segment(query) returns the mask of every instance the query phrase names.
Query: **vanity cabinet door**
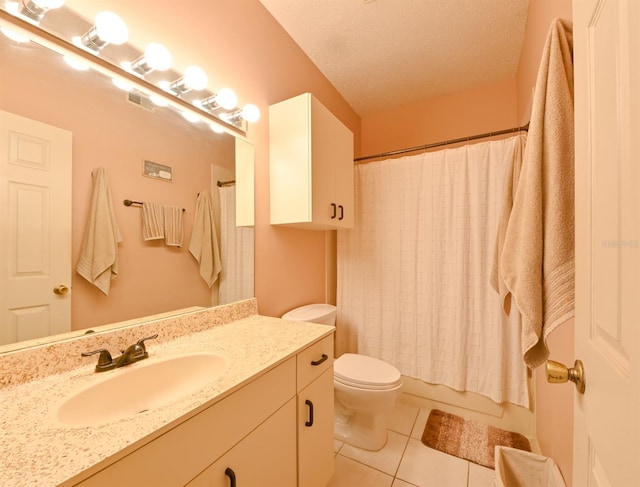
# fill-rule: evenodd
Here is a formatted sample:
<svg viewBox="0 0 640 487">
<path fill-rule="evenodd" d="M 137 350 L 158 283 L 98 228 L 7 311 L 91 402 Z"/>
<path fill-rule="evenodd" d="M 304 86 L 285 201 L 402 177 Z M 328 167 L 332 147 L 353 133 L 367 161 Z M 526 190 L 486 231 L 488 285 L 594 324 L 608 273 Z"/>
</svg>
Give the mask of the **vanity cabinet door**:
<svg viewBox="0 0 640 487">
<path fill-rule="evenodd" d="M 263 487 L 267 486 L 292 487 L 296 486 L 296 448 L 295 399 L 293 398 L 228 452 L 189 483 L 187 487 Z"/>
<path fill-rule="evenodd" d="M 325 487 L 333 475 L 334 471 L 334 436 L 333 432 L 334 426 L 333 367 L 330 367 L 298 394 L 298 486 L 303 487 Z"/>
</svg>

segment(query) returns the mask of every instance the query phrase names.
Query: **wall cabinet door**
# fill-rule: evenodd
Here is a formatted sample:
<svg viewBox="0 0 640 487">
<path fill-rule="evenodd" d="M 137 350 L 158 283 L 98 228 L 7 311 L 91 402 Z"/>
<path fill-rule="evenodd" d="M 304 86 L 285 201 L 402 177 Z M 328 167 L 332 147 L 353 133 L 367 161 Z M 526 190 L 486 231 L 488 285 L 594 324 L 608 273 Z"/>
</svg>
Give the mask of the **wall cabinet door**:
<svg viewBox="0 0 640 487">
<path fill-rule="evenodd" d="M 353 226 L 354 185 L 353 180 L 353 133 L 325 107 L 310 94 L 306 93 L 270 106 L 270 197 L 271 223 L 310 229 L 325 229 L 348 228 Z"/>
<path fill-rule="evenodd" d="M 296 447 L 295 398 L 293 398 L 239 443 L 189 483 L 187 487 L 262 487 L 267 486 L 290 487 L 296 486 Z"/>
<path fill-rule="evenodd" d="M 334 472 L 333 433 L 334 423 L 333 366 L 323 372 L 320 376 L 298 393 L 298 485 L 302 487 L 325 487 L 330 480 Z"/>
</svg>

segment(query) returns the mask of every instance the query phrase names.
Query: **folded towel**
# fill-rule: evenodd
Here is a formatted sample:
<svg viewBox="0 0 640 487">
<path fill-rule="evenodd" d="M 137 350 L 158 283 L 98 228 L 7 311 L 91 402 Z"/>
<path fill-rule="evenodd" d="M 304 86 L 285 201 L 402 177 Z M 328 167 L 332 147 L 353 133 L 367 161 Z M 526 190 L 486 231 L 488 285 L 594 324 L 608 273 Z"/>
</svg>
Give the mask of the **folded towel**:
<svg viewBox="0 0 640 487">
<path fill-rule="evenodd" d="M 183 211 L 181 207 L 168 206 L 164 206 L 163 210 L 164 218 L 164 232 L 165 244 L 169 246 L 174 246 L 181 247 L 183 243 L 183 226 L 182 222 L 183 218 Z"/>
<path fill-rule="evenodd" d="M 92 172 L 93 184 L 93 192 L 89 217 L 85 231 L 78 264 L 76 270 L 81 276 L 101 290 L 106 296 L 110 293 L 110 281 L 115 278 L 118 272 L 118 256 L 117 245 L 122 239 L 115 217 L 108 180 L 105 169 L 101 167 Z"/>
<path fill-rule="evenodd" d="M 221 269 L 219 246 L 214 223 L 212 200 L 209 192 L 201 192 L 198 196 L 197 201 L 192 234 L 189 246 L 189 251 L 199 263 L 200 274 L 210 288 L 217 279 Z"/>
<path fill-rule="evenodd" d="M 162 239 L 165 237 L 164 230 L 164 206 L 157 203 L 147 202 L 143 202 L 142 207 L 142 227 L 143 237 L 145 241 L 152 240 Z"/>
<path fill-rule="evenodd" d="M 548 335 L 559 325 L 574 315 L 575 296 L 574 239 L 574 122 L 573 101 L 572 22 L 555 18 L 547 37 L 537 78 L 530 124 L 521 172 L 499 259 L 499 273 L 515 304 L 522 315 L 522 350 L 525 362 L 531 369 L 543 364 L 549 354 L 546 342 Z"/>
</svg>

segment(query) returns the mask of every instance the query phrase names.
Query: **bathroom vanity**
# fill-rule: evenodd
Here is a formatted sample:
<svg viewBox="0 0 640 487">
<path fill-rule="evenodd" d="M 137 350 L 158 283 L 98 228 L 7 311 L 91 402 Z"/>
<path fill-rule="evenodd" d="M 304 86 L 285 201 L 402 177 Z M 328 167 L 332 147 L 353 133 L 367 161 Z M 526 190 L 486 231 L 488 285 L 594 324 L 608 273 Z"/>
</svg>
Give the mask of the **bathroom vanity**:
<svg viewBox="0 0 640 487">
<path fill-rule="evenodd" d="M 159 333 L 159 339 L 147 342 L 148 359 L 119 369 L 95 374 L 96 357 L 81 359 L 82 366 L 2 387 L 0 400 L 3 413 L 0 440 L 0 468 L 3 485 L 73 485 L 94 486 L 113 485 L 266 486 L 325 486 L 333 474 L 333 326 L 294 322 L 258 315 L 255 300 L 241 304 L 248 313 L 237 313 L 232 304 L 126 329 L 119 340 Z M 176 394 L 170 401 L 118 418 L 102 419 L 100 415 L 64 422 L 57 413 L 69 398 L 107 380 L 127 380 L 127 374 L 158 363 L 196 354 L 218 356 L 225 364 L 204 387 L 185 395 Z M 108 337 L 81 337 L 40 351 L 44 354 L 85 351 Z M 5 373 L 12 357 L 0 356 L 0 369 Z M 126 396 L 112 398 L 115 405 L 128 400 Z M 163 341 L 163 332 L 170 337 Z"/>
</svg>

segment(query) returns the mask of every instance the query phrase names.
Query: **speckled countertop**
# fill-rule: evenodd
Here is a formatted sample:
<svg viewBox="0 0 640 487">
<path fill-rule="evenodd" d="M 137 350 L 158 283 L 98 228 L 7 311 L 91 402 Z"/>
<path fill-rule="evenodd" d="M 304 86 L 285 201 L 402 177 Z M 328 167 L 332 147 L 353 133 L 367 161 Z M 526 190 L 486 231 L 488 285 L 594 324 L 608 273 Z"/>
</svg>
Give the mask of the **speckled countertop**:
<svg viewBox="0 0 640 487">
<path fill-rule="evenodd" d="M 222 324 L 216 323 L 210 328 L 164 341 L 148 341 L 149 359 L 127 367 L 99 374 L 94 373 L 96 357 L 84 364 L 67 371 L 0 388 L 0 486 L 42 486 L 66 484 L 69 479 L 81 480 L 83 471 L 102 462 L 106 466 L 112 458 L 135 443 L 137 448 L 148 438 L 154 438 L 160 429 L 164 431 L 230 394 L 251 380 L 289 358 L 308 345 L 332 333 L 334 328 L 323 325 L 292 322 L 253 314 L 249 316 Z M 60 423 L 56 417 L 57 407 L 71 394 L 78 390 L 158 359 L 198 352 L 214 353 L 226 358 L 228 366 L 224 373 L 202 389 L 166 406 L 100 425 L 73 427 Z M 153 331 L 153 324 L 146 324 L 144 332 Z"/>
</svg>

